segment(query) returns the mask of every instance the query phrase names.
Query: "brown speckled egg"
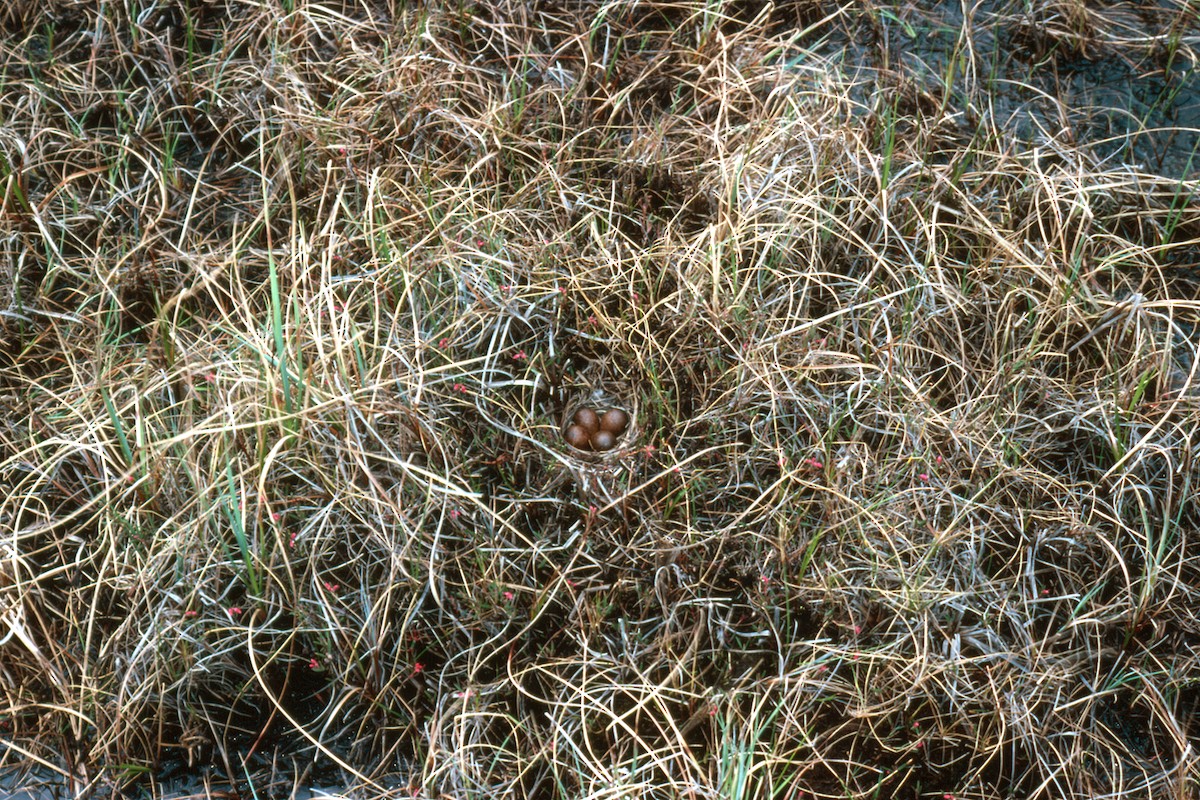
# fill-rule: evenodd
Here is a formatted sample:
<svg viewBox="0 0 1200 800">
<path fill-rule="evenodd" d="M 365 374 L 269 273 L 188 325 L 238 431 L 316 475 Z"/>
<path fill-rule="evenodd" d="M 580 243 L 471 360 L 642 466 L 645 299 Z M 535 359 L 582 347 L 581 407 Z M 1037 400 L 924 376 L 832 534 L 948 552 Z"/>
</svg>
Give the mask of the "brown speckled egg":
<svg viewBox="0 0 1200 800">
<path fill-rule="evenodd" d="M 590 439 L 589 433 L 581 425 L 575 424 L 571 424 L 566 430 L 564 434 L 564 438 L 566 442 L 574 447 L 585 450 L 589 449 Z"/>
<path fill-rule="evenodd" d="M 574 424 L 583 428 L 589 436 L 595 433 L 600 427 L 600 418 L 594 409 L 587 407 L 583 407 L 576 412 L 573 419 Z"/>
<path fill-rule="evenodd" d="M 624 410 L 615 408 L 609 410 L 600 418 L 599 425 L 601 430 L 609 432 L 615 437 L 623 433 L 628 423 L 629 416 Z"/>
<path fill-rule="evenodd" d="M 606 451 L 612 449 L 615 443 L 615 437 L 612 432 L 601 429 L 591 436 L 591 444 L 593 448 L 598 451 Z"/>
</svg>

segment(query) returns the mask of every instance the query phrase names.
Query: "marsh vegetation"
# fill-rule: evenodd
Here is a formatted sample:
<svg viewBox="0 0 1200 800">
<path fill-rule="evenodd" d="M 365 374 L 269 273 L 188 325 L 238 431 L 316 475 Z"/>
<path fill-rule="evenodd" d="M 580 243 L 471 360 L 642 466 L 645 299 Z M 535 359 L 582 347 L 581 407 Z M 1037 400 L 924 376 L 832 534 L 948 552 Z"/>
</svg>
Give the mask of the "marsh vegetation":
<svg viewBox="0 0 1200 800">
<path fill-rule="evenodd" d="M 338 781 L 350 796 L 376 798 L 1187 798 L 1196 790 L 1200 569 L 1195 453 L 1200 446 L 1200 97 L 1196 77 L 1200 22 L 1190 0 L 1137 3 L 1019 0 L 965 4 L 678 2 L 14 1 L 0 12 L 0 741 L 10 786 L 47 774 L 78 797 L 154 795 L 182 775 L 211 794 L 286 798 L 297 786 Z M 582 403 L 636 412 L 617 449 L 571 450 L 563 425 Z"/>
</svg>

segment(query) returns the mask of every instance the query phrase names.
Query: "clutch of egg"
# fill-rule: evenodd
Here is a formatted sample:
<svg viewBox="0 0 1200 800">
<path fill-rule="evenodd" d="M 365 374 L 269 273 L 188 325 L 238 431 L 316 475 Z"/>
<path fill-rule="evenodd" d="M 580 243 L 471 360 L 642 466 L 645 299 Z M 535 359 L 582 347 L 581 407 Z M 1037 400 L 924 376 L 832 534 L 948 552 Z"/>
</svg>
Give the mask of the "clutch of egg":
<svg viewBox="0 0 1200 800">
<path fill-rule="evenodd" d="M 615 445 L 618 438 L 625 430 L 629 421 L 629 414 L 620 408 L 607 409 L 602 415 L 591 407 L 582 407 L 575 414 L 563 434 L 566 442 L 577 449 L 601 452 L 611 450 Z"/>
</svg>

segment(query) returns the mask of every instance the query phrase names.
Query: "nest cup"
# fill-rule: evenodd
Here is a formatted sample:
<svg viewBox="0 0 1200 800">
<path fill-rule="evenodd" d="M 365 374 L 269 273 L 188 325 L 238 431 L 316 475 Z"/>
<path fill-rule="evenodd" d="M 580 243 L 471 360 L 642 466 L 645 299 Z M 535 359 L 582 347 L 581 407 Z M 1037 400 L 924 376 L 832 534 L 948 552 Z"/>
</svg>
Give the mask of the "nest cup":
<svg viewBox="0 0 1200 800">
<path fill-rule="evenodd" d="M 605 395 L 598 394 L 585 398 L 581 398 L 565 406 L 559 429 L 559 438 L 565 449 L 572 457 L 588 463 L 602 462 L 617 459 L 631 450 L 637 437 L 637 410 L 635 404 L 622 401 Z M 608 450 L 600 451 L 579 448 L 568 442 L 565 437 L 567 430 L 572 424 L 577 412 L 584 408 L 591 408 L 601 415 L 605 412 L 614 409 L 618 409 L 626 413 L 628 418 L 624 431 L 616 437 L 614 445 Z"/>
</svg>

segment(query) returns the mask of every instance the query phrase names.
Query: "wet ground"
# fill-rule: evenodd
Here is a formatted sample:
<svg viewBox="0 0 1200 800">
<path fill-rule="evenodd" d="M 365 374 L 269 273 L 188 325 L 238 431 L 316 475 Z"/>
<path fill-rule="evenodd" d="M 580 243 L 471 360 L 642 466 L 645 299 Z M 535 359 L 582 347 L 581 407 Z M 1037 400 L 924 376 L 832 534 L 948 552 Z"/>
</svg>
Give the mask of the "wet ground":
<svg viewBox="0 0 1200 800">
<path fill-rule="evenodd" d="M 181 775 L 157 782 L 153 790 L 132 788 L 118 789 L 112 786 L 96 786 L 91 792 L 72 789 L 59 774 L 46 770 L 40 772 L 0 770 L 0 800 L 73 800 L 82 796 L 94 797 L 149 798 L 156 800 L 203 800 L 210 798 L 239 796 L 231 792 L 229 782 L 214 778 L 203 779 L 196 775 Z M 292 800 L 347 800 L 347 795 L 340 793 L 339 781 L 323 780 L 315 783 L 302 783 L 298 786 L 288 781 L 240 783 L 241 797 L 266 799 L 285 798 Z M 384 781 L 381 786 L 398 792 L 404 789 L 404 783 Z"/>
<path fill-rule="evenodd" d="M 1031 148 L 1080 147 L 1092 155 L 1098 169 L 1124 165 L 1142 172 L 1183 180 L 1200 179 L 1200 72 L 1190 53 L 1200 49 L 1200 13 L 1186 11 L 1186 0 L 1138 4 L 1079 3 L 1081 17 L 1069 20 L 1064 14 L 1073 4 L 1009 2 L 920 3 L 893 10 L 884 8 L 849 25 L 821 30 L 808 45 L 822 56 L 840 63 L 845 74 L 861 79 L 856 99 L 865 113 L 879 113 L 881 103 L 895 103 L 897 113 L 953 114 L 965 136 L 996 130 Z M 979 140 L 980 147 L 996 143 Z"/>
</svg>

